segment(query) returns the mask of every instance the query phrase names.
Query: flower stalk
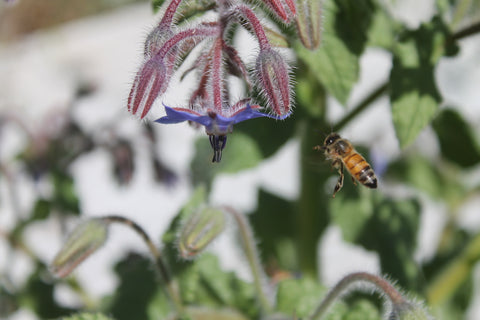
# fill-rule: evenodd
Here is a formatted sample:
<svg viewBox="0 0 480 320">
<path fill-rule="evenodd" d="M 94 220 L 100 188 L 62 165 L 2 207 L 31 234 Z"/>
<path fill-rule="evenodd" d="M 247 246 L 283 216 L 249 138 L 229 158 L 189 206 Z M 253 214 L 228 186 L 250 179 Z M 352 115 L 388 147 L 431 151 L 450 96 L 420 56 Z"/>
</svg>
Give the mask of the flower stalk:
<svg viewBox="0 0 480 320">
<path fill-rule="evenodd" d="M 259 301 L 262 308 L 263 312 L 267 314 L 273 311 L 272 305 L 264 289 L 265 277 L 259 258 L 259 254 L 256 246 L 251 228 L 245 216 L 240 213 L 231 207 L 225 206 L 224 209 L 232 215 L 238 227 L 242 243 L 242 245 L 254 279 L 254 285 L 259 296 Z"/>
</svg>

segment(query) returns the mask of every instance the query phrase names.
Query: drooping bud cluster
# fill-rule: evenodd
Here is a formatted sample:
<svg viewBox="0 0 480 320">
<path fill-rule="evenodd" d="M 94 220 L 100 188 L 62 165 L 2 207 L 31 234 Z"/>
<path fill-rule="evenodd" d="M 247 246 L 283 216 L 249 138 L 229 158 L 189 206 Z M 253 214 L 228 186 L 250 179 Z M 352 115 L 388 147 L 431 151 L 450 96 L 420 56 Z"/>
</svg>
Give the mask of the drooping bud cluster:
<svg viewBox="0 0 480 320">
<path fill-rule="evenodd" d="M 180 6 L 181 0 L 172 0 L 167 3 L 163 16 L 159 24 L 151 31 L 146 40 L 144 50 L 144 61 L 135 78 L 128 100 L 128 111 L 143 119 L 149 112 L 155 100 L 166 92 L 171 79 L 189 53 L 198 46 L 202 46 L 200 53 L 188 71 L 198 71 L 198 81 L 188 100 L 189 106 L 181 108 L 172 108 L 165 106 L 168 115 L 156 121 L 165 124 L 192 121 L 204 126 L 210 138 L 215 154 L 212 162 L 220 162 L 221 153 L 226 143 L 226 135 L 232 131 L 234 124 L 249 119 L 260 117 L 269 117 L 283 120 L 291 114 L 292 104 L 289 69 L 287 63 L 270 41 L 266 33 L 271 34 L 270 29 L 265 28 L 259 14 L 250 6 L 250 2 L 237 1 L 215 0 L 213 7 L 211 2 L 197 1 L 198 13 L 213 10 L 217 13 L 217 20 L 212 22 L 194 21 L 187 27 L 179 27 L 184 8 Z M 248 30 L 257 40 L 259 49 L 255 64 L 249 73 L 249 68 L 240 56 L 233 43 L 232 34 L 238 30 L 240 25 Z M 229 83 L 229 76 L 239 77 L 244 80 L 249 91 L 254 83 L 257 90 L 263 95 L 266 106 L 250 105 L 252 98 L 247 96 L 237 101 L 231 101 Z M 296 20 L 297 10 L 295 0 L 263 0 L 266 9 L 270 11 L 284 23 L 291 23 Z M 263 108 L 266 112 L 259 112 Z"/>
</svg>

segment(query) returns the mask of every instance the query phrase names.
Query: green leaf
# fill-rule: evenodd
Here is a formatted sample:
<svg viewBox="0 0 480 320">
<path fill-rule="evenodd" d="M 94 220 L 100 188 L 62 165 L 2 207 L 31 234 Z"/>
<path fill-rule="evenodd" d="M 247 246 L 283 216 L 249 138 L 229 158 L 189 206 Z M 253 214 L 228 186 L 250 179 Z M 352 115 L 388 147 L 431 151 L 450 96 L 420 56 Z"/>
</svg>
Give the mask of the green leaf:
<svg viewBox="0 0 480 320">
<path fill-rule="evenodd" d="M 458 112 L 452 109 L 445 109 L 437 116 L 433 122 L 433 127 L 438 137 L 442 154 L 447 159 L 464 168 L 472 167 L 480 163 L 480 148 L 472 130 L 470 126 L 462 117 Z"/>
<path fill-rule="evenodd" d="M 279 268 L 290 270 L 297 268 L 295 247 L 294 242 L 295 233 L 293 216 L 294 208 L 293 203 L 289 202 L 282 198 L 276 196 L 260 189 L 258 193 L 258 206 L 254 213 L 247 215 L 252 226 L 255 237 L 258 241 L 258 248 L 261 254 L 261 261 L 276 261 Z"/>
<path fill-rule="evenodd" d="M 382 271 L 388 274 L 398 281 L 403 287 L 418 291 L 423 285 L 421 275 L 413 256 L 416 245 L 420 214 L 420 206 L 417 200 L 413 199 L 399 200 L 391 200 L 360 186 L 353 187 L 348 183 L 331 203 L 330 208 L 331 219 L 341 228 L 343 237 L 347 241 L 361 245 L 368 250 L 374 250 L 379 254 Z"/>
<path fill-rule="evenodd" d="M 341 191 L 337 193 L 335 199 L 329 202 L 330 206 L 330 212 L 332 221 L 342 229 L 343 238 L 347 241 L 354 243 L 363 232 L 366 225 L 367 225 L 373 214 L 373 204 L 372 197 L 368 194 L 376 191 L 368 190 L 361 186 L 353 186 L 348 177 L 345 177 L 347 181 L 344 181 L 344 186 Z"/>
<path fill-rule="evenodd" d="M 43 266 L 37 265 L 37 270 L 31 274 L 26 286 L 20 298 L 20 305 L 30 309 L 41 319 L 48 319 L 57 318 L 68 315 L 75 310 L 68 308 L 58 305 L 54 298 L 54 284 L 53 284 L 45 279 L 44 275 L 46 271 Z"/>
<path fill-rule="evenodd" d="M 45 199 L 38 199 L 36 202 L 32 211 L 33 211 L 31 218 L 33 220 L 45 220 L 50 214 L 50 210 L 51 202 Z"/>
<path fill-rule="evenodd" d="M 120 283 L 116 290 L 111 302 L 109 313 L 117 320 L 130 319 L 145 320 L 149 319 L 147 312 L 150 301 L 154 298 L 156 293 L 159 288 L 160 284 L 152 266 L 153 262 L 149 259 L 135 253 L 131 253 L 115 266 L 115 272 L 117 275 Z"/>
<path fill-rule="evenodd" d="M 331 34 L 324 33 L 321 47 L 315 51 L 311 51 L 298 44 L 295 48 L 299 58 L 304 62 L 305 66 L 311 70 L 325 87 L 329 93 L 335 97 L 339 102 L 345 105 L 353 85 L 357 82 L 359 73 L 359 57 L 349 51 L 345 44 L 338 38 Z"/>
<path fill-rule="evenodd" d="M 388 199 L 381 199 L 380 201 L 376 201 L 371 218 L 365 226 L 357 241 L 368 250 L 373 250 L 379 253 L 381 268 L 382 272 L 389 274 L 392 278 L 397 280 L 399 285 L 410 290 L 419 292 L 423 287 L 423 276 L 417 265 L 413 257 L 416 246 L 420 215 L 420 206 L 417 200 L 411 199 L 395 201 Z"/>
<path fill-rule="evenodd" d="M 394 49 L 393 65 L 390 76 L 390 96 L 392 108 L 392 117 L 397 137 L 401 148 L 404 148 L 412 143 L 425 126 L 432 120 L 438 108 L 441 98 L 435 82 L 434 71 L 434 66 L 442 56 L 449 53 L 448 48 L 445 44 L 450 35 L 448 29 L 439 18 L 435 16 L 429 24 L 423 24 L 416 30 L 406 32 L 399 40 Z"/>
<path fill-rule="evenodd" d="M 60 318 L 63 320 L 113 320 L 113 318 L 107 317 L 107 316 L 100 313 L 81 313 L 77 314 L 66 317 Z"/>
<path fill-rule="evenodd" d="M 372 18 L 370 29 L 368 31 L 368 46 L 384 48 L 390 50 L 394 46 L 395 42 L 396 35 L 400 26 L 395 21 L 389 14 L 386 10 L 376 10 Z"/>
<path fill-rule="evenodd" d="M 194 184 L 202 183 L 209 184 L 217 173 L 235 173 L 242 170 L 254 167 L 262 160 L 262 154 L 256 142 L 256 140 L 240 132 L 236 132 L 228 136 L 227 144 L 223 152 L 222 161 L 219 163 L 212 163 L 211 160 L 213 151 L 207 138 L 202 138 L 198 139 L 195 144 L 196 155 L 192 161 L 192 173 Z"/>
<path fill-rule="evenodd" d="M 197 262 L 198 271 L 200 276 L 200 282 L 204 288 L 205 292 L 216 298 L 221 306 L 227 306 L 239 310 L 248 315 L 252 318 L 258 314 L 259 310 L 255 301 L 255 292 L 252 285 L 237 278 L 234 272 L 226 272 L 221 269 L 217 257 L 212 255 L 206 254 L 200 258 Z"/>
<path fill-rule="evenodd" d="M 288 315 L 294 315 L 299 318 L 304 318 L 311 314 L 324 296 L 327 290 L 316 281 L 310 278 L 303 278 L 299 279 L 289 279 L 281 281 L 278 286 L 277 297 L 277 305 L 278 311 Z"/>
<path fill-rule="evenodd" d="M 246 121 L 236 125 L 233 135 L 240 133 L 244 134 L 255 141 L 258 147 L 258 149 L 261 153 L 263 158 L 269 157 L 279 150 L 287 141 L 293 137 L 295 126 L 295 114 L 285 120 L 281 121 L 276 121 L 272 119 L 266 119 L 262 118 L 251 121 Z M 228 144 L 226 148 L 229 148 Z"/>
<path fill-rule="evenodd" d="M 387 174 L 426 193 L 437 200 L 444 201 L 454 207 L 459 205 L 465 198 L 467 191 L 462 184 L 461 179 L 458 174 L 458 170 L 451 170 L 456 168 L 445 166 L 439 167 L 437 163 L 423 157 L 417 156 L 412 156 L 405 159 L 401 159 L 391 164 L 388 169 Z"/>
<path fill-rule="evenodd" d="M 77 194 L 74 183 L 73 177 L 66 173 L 67 172 L 55 171 L 52 176 L 54 188 L 54 193 L 52 201 L 52 205 L 63 214 L 71 214 L 78 215 L 80 211 L 79 206 L 79 202 Z"/>
<path fill-rule="evenodd" d="M 349 15 L 348 10 L 343 7 L 339 8 L 333 0 L 327 0 L 324 4 L 324 9 L 325 19 L 323 37 L 321 47 L 315 51 L 311 51 L 303 47 L 300 43 L 296 43 L 294 48 L 297 53 L 299 59 L 304 63 L 306 68 L 315 75 L 320 82 L 324 85 L 328 92 L 336 98 L 341 103 L 345 105 L 353 85 L 357 82 L 359 73 L 359 60 L 358 51 L 363 49 L 362 40 L 356 37 L 351 46 L 348 39 L 342 40 L 337 33 L 337 28 L 345 32 L 341 35 L 346 38 L 350 35 L 346 28 L 340 27 L 341 23 L 348 24 L 345 18 Z M 349 6 L 347 2 L 342 2 L 341 5 Z M 364 36 L 360 34 L 360 38 Z M 302 73 L 302 70 L 297 71 Z"/>
<path fill-rule="evenodd" d="M 351 52 L 358 56 L 361 55 L 367 42 L 367 38 L 373 19 L 376 9 L 372 0 L 357 0 L 353 1 L 349 0 L 336 0 L 336 13 L 334 23 L 335 32 L 338 36 L 345 44 Z"/>
<path fill-rule="evenodd" d="M 373 303 L 365 299 L 359 299 L 350 305 L 349 304 L 346 314 L 341 318 L 344 320 L 378 320 L 383 319 L 379 310 Z"/>
<path fill-rule="evenodd" d="M 158 11 L 161 7 L 165 1 L 166 0 L 151 0 L 151 3 L 152 9 L 154 12 L 154 13 L 158 12 Z"/>
</svg>

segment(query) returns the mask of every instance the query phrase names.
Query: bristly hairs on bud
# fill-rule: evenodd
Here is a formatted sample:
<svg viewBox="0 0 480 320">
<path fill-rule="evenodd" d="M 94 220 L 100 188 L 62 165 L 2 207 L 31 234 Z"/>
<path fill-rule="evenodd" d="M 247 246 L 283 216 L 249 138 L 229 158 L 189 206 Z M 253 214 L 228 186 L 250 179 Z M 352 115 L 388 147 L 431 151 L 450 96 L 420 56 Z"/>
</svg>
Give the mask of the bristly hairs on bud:
<svg viewBox="0 0 480 320">
<path fill-rule="evenodd" d="M 399 290 L 395 289 L 394 285 L 384 277 L 364 272 L 358 272 L 347 275 L 343 278 L 330 290 L 307 320 L 311 320 L 320 319 L 327 314 L 329 308 L 338 300 L 353 290 L 360 290 L 365 291 L 366 288 L 369 291 L 378 293 L 383 297 L 385 305 L 384 319 L 389 320 L 431 320 L 433 319 L 422 306 L 422 305 L 412 300 L 409 300 L 402 295 Z"/>
<path fill-rule="evenodd" d="M 140 236 L 149 249 L 163 283 L 166 294 L 171 300 L 178 314 L 183 314 L 183 306 L 180 297 L 178 286 L 173 278 L 172 278 L 159 249 L 154 244 L 151 239 L 141 226 L 129 219 L 121 216 L 112 215 L 103 217 L 95 218 L 90 219 L 76 227 L 68 237 L 66 242 L 51 264 L 49 269 L 56 277 L 65 277 L 73 271 L 77 266 L 105 243 L 108 233 L 108 227 L 113 223 L 119 223 L 128 227 Z"/>
<path fill-rule="evenodd" d="M 50 265 L 50 272 L 55 276 L 61 278 L 67 277 L 79 264 L 89 257 L 101 247 L 106 242 L 108 234 L 107 225 L 104 221 L 97 219 L 90 219 L 77 226 L 68 236 L 60 251 L 58 253 Z"/>
<path fill-rule="evenodd" d="M 189 260 L 196 258 L 199 254 L 203 253 L 210 243 L 214 241 L 224 230 L 226 225 L 225 214 L 222 209 L 208 206 L 203 206 L 190 215 L 183 221 L 177 237 L 177 247 L 181 258 Z"/>
</svg>

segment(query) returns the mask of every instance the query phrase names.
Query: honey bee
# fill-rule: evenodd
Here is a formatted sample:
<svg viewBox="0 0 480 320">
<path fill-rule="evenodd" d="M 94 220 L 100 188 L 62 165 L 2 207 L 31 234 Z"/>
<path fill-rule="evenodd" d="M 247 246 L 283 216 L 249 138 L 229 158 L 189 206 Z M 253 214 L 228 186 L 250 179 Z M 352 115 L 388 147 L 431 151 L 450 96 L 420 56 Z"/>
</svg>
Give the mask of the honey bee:
<svg viewBox="0 0 480 320">
<path fill-rule="evenodd" d="M 368 188 L 377 188 L 377 179 L 373 170 L 364 157 L 357 152 L 352 145 L 351 142 L 346 139 L 341 138 L 339 134 L 335 133 L 330 133 L 325 140 L 323 146 L 318 145 L 313 148 L 316 150 L 324 151 L 327 160 L 332 160 L 332 166 L 338 169 L 340 176 L 334 189 L 333 196 L 342 188 L 344 179 L 344 168 L 345 166 L 352 178 L 353 183 L 356 184 L 355 179 Z"/>
</svg>

